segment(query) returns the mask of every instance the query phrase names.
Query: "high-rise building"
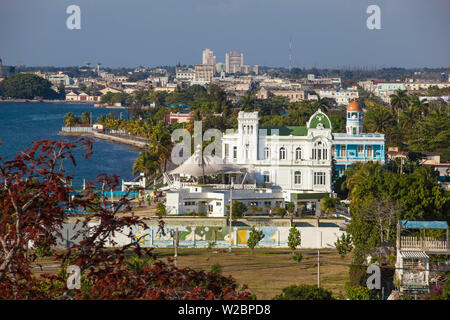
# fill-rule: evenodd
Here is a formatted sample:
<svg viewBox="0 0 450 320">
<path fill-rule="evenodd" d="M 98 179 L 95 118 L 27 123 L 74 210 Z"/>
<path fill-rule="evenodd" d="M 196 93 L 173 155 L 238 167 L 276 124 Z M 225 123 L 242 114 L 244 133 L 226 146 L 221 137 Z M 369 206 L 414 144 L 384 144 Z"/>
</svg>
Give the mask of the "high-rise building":
<svg viewBox="0 0 450 320">
<path fill-rule="evenodd" d="M 226 53 L 225 70 L 228 73 L 234 73 L 241 72 L 241 66 L 243 66 L 243 60 L 244 58 L 243 53 L 239 53 L 236 51 L 231 51 L 228 53 Z"/>
<path fill-rule="evenodd" d="M 202 64 L 200 65 L 195 65 L 195 81 L 205 82 L 209 82 L 213 79 L 215 72 L 215 66 L 213 65 Z"/>
<path fill-rule="evenodd" d="M 214 52 L 207 48 L 204 51 L 203 49 L 202 58 L 202 64 L 205 65 L 211 65 L 215 66 L 216 64 L 216 58 L 213 53 Z"/>
</svg>

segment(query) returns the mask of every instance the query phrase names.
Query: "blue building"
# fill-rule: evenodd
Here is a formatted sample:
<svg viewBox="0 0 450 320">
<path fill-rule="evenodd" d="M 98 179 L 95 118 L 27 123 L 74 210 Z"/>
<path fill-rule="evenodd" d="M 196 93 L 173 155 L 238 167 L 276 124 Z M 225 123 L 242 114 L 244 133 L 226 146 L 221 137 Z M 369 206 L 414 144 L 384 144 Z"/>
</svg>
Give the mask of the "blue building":
<svg viewBox="0 0 450 320">
<path fill-rule="evenodd" d="M 345 170 L 354 163 L 361 162 L 376 161 L 382 164 L 385 164 L 385 139 L 384 134 L 372 133 L 363 133 L 363 121 L 364 113 L 359 103 L 355 99 L 347 106 L 346 129 L 346 133 L 333 133 L 333 138 L 332 153 L 333 157 L 336 161 L 336 168 L 340 177 L 343 175 Z"/>
</svg>

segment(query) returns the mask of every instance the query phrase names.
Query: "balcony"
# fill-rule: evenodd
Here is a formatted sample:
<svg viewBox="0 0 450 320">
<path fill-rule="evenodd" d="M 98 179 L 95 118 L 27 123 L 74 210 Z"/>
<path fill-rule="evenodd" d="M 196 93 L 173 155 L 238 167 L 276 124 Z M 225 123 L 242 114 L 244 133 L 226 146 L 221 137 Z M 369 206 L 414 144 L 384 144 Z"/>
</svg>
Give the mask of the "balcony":
<svg viewBox="0 0 450 320">
<path fill-rule="evenodd" d="M 437 240 L 431 237 L 426 237 L 422 239 L 415 237 L 408 237 L 402 236 L 400 246 L 402 250 L 414 251 L 441 252 L 449 252 L 450 247 L 448 241 Z"/>
</svg>

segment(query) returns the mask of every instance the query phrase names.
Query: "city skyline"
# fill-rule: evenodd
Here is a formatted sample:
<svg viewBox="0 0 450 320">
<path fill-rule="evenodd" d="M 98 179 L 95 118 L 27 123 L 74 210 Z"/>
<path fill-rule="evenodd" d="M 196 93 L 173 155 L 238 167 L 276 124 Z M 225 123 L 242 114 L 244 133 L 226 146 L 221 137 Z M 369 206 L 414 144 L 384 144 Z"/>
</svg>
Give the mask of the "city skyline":
<svg viewBox="0 0 450 320">
<path fill-rule="evenodd" d="M 275 2 L 267 0 L 257 3 L 253 0 L 242 1 L 228 0 L 203 1 L 199 0 L 155 2 L 151 4 L 132 0 L 125 6 L 123 2 L 98 0 L 94 3 L 82 0 L 76 2 L 43 0 L 38 2 L 3 0 L 0 15 L 1 26 L 0 30 L 1 56 L 5 65 L 23 64 L 29 66 L 64 66 L 83 65 L 84 61 L 101 62 L 103 67 L 121 67 L 175 65 L 194 65 L 201 62 L 201 51 L 208 47 L 215 53 L 217 62 L 225 62 L 225 53 L 236 50 L 244 53 L 247 65 L 289 67 L 289 39 L 293 40 L 292 57 L 292 67 L 309 68 L 314 66 L 318 68 L 342 66 L 379 67 L 448 67 L 450 46 L 443 31 L 450 30 L 450 22 L 446 17 L 450 11 L 450 2 L 443 0 L 433 0 L 426 3 L 418 0 L 400 0 L 395 2 L 344 0 L 340 1 L 322 0 L 312 3 L 287 0 Z M 69 30 L 66 26 L 67 15 L 66 10 L 71 3 L 81 7 L 81 30 Z M 381 7 L 381 30 L 369 30 L 366 26 L 367 15 L 366 10 L 371 3 Z"/>
</svg>

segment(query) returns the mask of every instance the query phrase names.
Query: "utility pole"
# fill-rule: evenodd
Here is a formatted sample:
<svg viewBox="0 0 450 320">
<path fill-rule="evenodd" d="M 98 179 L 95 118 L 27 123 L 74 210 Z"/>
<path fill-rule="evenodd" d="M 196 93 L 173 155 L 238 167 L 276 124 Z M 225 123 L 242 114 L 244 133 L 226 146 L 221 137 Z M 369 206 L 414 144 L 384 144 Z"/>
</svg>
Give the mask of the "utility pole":
<svg viewBox="0 0 450 320">
<path fill-rule="evenodd" d="M 317 252 L 318 256 L 317 255 L 318 259 L 318 268 L 317 283 L 318 288 L 320 288 L 320 250 L 319 248 Z"/>
<path fill-rule="evenodd" d="M 232 199 L 233 181 L 232 177 L 231 179 L 230 186 L 230 202 L 229 219 L 229 253 L 231 253 L 232 239 L 232 204 L 233 206 Z"/>
<path fill-rule="evenodd" d="M 177 266 L 177 262 L 178 250 L 178 228 L 176 228 L 175 239 L 175 245 L 174 243 L 175 249 L 174 257 L 175 261 L 175 266 Z"/>
</svg>

